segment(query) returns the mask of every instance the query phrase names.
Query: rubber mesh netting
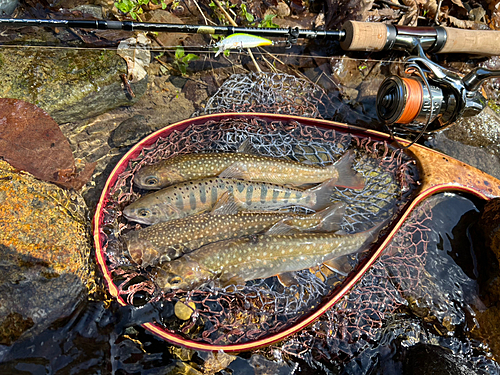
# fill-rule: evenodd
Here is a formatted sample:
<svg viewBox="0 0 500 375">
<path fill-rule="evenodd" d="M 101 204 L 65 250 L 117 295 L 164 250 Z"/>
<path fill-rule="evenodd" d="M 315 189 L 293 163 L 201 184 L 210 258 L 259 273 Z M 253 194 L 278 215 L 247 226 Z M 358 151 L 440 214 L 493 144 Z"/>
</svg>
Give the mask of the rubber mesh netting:
<svg viewBox="0 0 500 375">
<path fill-rule="evenodd" d="M 178 291 L 165 294 L 156 287 L 154 267 L 143 269 L 135 265 L 114 245 L 120 236 L 131 230 L 138 230 L 140 226 L 126 221 L 121 215 L 121 210 L 128 204 L 147 192 L 138 190 L 133 183 L 134 173 L 142 167 L 181 153 L 203 152 L 235 152 L 241 143 L 248 138 L 260 154 L 300 161 L 306 160 L 318 165 L 327 165 L 337 160 L 349 149 L 355 152 L 354 168 L 365 177 L 365 188 L 361 190 L 335 188 L 332 192 L 332 202 L 344 202 L 347 206 L 342 229 L 349 233 L 365 230 L 387 218 L 393 217 L 409 198 L 417 183 L 415 163 L 403 151 L 383 142 L 360 137 L 354 134 L 304 125 L 296 121 L 283 122 L 238 118 L 190 126 L 181 132 L 175 130 L 165 138 L 159 138 L 154 145 L 142 151 L 139 157 L 130 161 L 127 169 L 120 174 L 104 210 L 106 227 L 103 248 L 107 256 L 108 268 L 123 299 L 132 305 L 137 295 L 146 295 L 150 303 L 186 303 L 195 309 L 189 320 L 181 320 L 173 314 L 166 314 L 159 323 L 169 331 L 192 340 L 215 344 L 243 343 L 282 331 L 296 323 L 305 313 L 309 313 L 334 292 L 359 261 L 357 256 L 346 256 L 336 272 L 326 267 L 297 272 L 298 285 L 284 288 L 275 277 L 264 280 L 254 280 L 243 285 L 215 288 L 209 284 L 194 291 Z M 394 308 L 400 299 L 391 294 L 384 296 L 379 303 L 377 294 L 364 295 L 355 290 L 347 297 L 350 302 L 358 292 L 360 304 L 371 304 L 371 313 L 346 316 L 351 326 L 364 332 L 378 325 L 385 310 Z M 303 110 L 304 102 L 298 101 L 296 114 L 306 114 Z M 273 79 L 290 80 L 295 77 L 273 75 Z M 310 90 L 304 85 L 290 85 L 304 91 Z M 356 334 L 344 326 L 350 336 Z M 239 83 L 240 89 L 242 80 L 228 80 Z M 311 84 L 316 92 L 321 89 Z M 318 104 L 308 103 L 309 108 Z M 220 89 L 227 93 L 227 87 Z"/>
</svg>

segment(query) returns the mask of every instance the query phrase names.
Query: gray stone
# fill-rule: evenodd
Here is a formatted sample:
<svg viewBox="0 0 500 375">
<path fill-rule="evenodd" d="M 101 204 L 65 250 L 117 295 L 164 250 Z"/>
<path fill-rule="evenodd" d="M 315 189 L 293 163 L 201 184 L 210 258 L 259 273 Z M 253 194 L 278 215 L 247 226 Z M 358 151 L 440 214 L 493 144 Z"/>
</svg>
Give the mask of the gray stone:
<svg viewBox="0 0 500 375">
<path fill-rule="evenodd" d="M 5 15 L 10 16 L 14 11 L 18 5 L 20 3 L 16 0 L 0 0 L 0 15 Z"/>
<path fill-rule="evenodd" d="M 146 124 L 146 120 L 144 116 L 140 115 L 136 115 L 120 123 L 120 124 L 116 129 L 112 131 L 109 139 L 109 143 L 111 147 L 124 147 L 133 145 L 145 136 L 151 132 L 151 128 Z"/>
</svg>

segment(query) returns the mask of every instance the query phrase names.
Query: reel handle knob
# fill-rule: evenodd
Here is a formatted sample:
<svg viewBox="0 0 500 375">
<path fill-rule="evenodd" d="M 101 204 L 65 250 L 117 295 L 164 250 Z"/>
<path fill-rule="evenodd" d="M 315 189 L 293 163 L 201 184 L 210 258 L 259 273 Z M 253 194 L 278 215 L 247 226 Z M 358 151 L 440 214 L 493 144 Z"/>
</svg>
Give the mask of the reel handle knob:
<svg viewBox="0 0 500 375">
<path fill-rule="evenodd" d="M 464 77 L 462 80 L 465 87 L 468 91 L 475 91 L 479 88 L 483 81 L 487 79 L 496 77 L 500 77 L 500 70 L 494 70 L 482 68 L 476 68 Z"/>
</svg>

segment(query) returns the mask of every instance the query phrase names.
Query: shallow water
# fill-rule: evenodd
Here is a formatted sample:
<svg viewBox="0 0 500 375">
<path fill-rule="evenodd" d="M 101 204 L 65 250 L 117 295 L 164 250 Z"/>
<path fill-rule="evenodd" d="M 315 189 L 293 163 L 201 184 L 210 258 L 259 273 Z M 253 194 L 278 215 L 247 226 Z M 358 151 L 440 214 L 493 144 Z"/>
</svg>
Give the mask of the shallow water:
<svg viewBox="0 0 500 375">
<path fill-rule="evenodd" d="M 481 301 L 478 279 L 484 249 L 475 247 L 471 239 L 474 235 L 473 224 L 478 220 L 484 202 L 453 194 L 441 194 L 423 205 L 420 214 L 433 214 L 418 233 L 425 233 L 425 264 L 417 248 L 418 262 L 409 264 L 406 282 L 403 273 L 404 263 L 383 263 L 364 279 L 356 293 L 341 301 L 348 309 L 363 306 L 357 299 L 371 292 L 370 298 L 390 298 L 382 306 L 394 304 L 393 312 L 389 309 L 381 316 L 357 314 L 374 324 L 368 331 L 356 330 L 356 323 L 334 322 L 341 315 L 333 311 L 311 327 L 278 344 L 252 352 L 236 354 L 198 352 L 170 345 L 142 328 L 140 324 L 172 313 L 169 307 L 158 304 L 147 304 L 141 307 L 121 306 L 107 295 L 103 288 L 83 297 L 72 315 L 63 318 L 41 333 L 9 346 L 0 346 L 0 369 L 2 373 L 50 374 L 54 373 L 117 374 L 195 374 L 199 373 L 244 374 L 308 374 L 312 372 L 331 374 L 411 374 L 420 366 L 423 358 L 431 363 L 427 373 L 438 372 L 491 374 L 500 373 L 500 367 L 492 360 L 487 343 L 480 342 L 471 333 L 477 323 L 476 313 L 487 308 Z M 195 110 L 202 112 L 208 98 L 231 73 L 247 73 L 248 56 L 232 53 L 232 62 L 224 61 L 214 68 L 211 62 L 198 62 L 190 66 L 194 72 L 184 78 L 161 69 L 162 64 L 152 64 L 148 90 L 135 106 L 116 109 L 90 119 L 61 124 L 63 131 L 69 139 L 76 157 L 99 163 L 92 183 L 85 188 L 84 195 L 92 212 L 106 177 L 119 159 L 133 143 L 122 140 L 121 146 L 110 141 L 110 133 L 126 120 L 136 118 L 140 129 L 130 133 L 135 142 L 143 136 L 176 120 L 188 117 Z M 333 62 L 333 74 L 327 73 L 331 67 L 327 57 L 301 59 L 290 55 L 286 62 L 289 69 L 295 69 L 327 90 L 331 105 L 320 114 L 325 118 L 380 129 L 375 117 L 373 87 L 380 78 L 377 69 L 385 73 L 395 67 L 388 64 L 380 68 L 369 66 L 365 59 Z M 349 71 L 364 85 L 359 93 L 338 89 L 335 70 L 339 72 Z M 322 46 L 313 44 L 304 50 L 294 48 L 293 53 L 337 53 L 334 45 L 325 52 Z M 347 327 L 352 330 L 351 341 L 330 328 Z M 103 280 L 96 268 L 96 282 L 104 288 Z M 374 287 L 382 284 L 385 289 L 378 295 Z M 373 81 L 369 74 L 378 76 Z"/>
</svg>

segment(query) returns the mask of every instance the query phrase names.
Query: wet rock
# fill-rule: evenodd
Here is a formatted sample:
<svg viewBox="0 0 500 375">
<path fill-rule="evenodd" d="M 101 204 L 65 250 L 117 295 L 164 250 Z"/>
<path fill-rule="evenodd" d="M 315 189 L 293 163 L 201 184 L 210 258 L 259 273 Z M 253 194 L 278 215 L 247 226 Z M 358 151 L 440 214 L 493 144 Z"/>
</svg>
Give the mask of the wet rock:
<svg viewBox="0 0 500 375">
<path fill-rule="evenodd" d="M 72 9 L 70 10 L 74 11 L 74 10 L 82 12 L 84 14 L 90 15 L 95 18 L 98 19 L 103 19 L 103 12 L 101 6 L 86 4 L 81 4 L 83 5 L 79 5 Z"/>
<path fill-rule="evenodd" d="M 180 76 L 171 76 L 170 79 L 169 79 L 172 84 L 178 88 L 183 89 L 184 86 L 188 80 L 187 78 Z"/>
<path fill-rule="evenodd" d="M 478 374 L 467 364 L 455 356 L 447 349 L 437 346 L 432 345 L 418 344 L 406 350 L 405 357 L 403 361 L 403 369 L 402 373 L 406 375 L 411 375 L 415 374 L 422 375 L 445 374 L 450 375 L 471 375 Z"/>
<path fill-rule="evenodd" d="M 0 0 L 0 15 L 5 15 L 10 16 L 14 11 L 18 5 L 20 3 L 16 0 Z"/>
<path fill-rule="evenodd" d="M 144 96 L 131 108 L 122 107 L 91 119 L 73 123 L 62 124 L 61 129 L 69 141 L 75 158 L 97 163 L 92 179 L 92 183 L 84 187 L 82 194 L 89 207 L 95 207 L 101 193 L 102 188 L 108 176 L 125 151 L 110 141 L 111 133 L 113 133 L 113 137 L 118 137 L 117 127 L 125 121 L 136 115 L 142 116 L 146 120 L 138 122 L 135 127 L 134 122 L 142 117 L 137 117 L 123 126 L 130 129 L 129 135 L 135 139 L 128 141 L 126 135 L 121 135 L 119 141 L 122 145 L 127 144 L 131 145 L 137 143 L 138 139 L 154 131 L 173 123 L 190 117 L 194 111 L 194 106 L 179 89 L 170 83 L 167 76 L 157 77 L 149 84 L 149 88 Z M 141 133 L 140 137 L 132 134 L 130 128 L 139 129 Z"/>
<path fill-rule="evenodd" d="M 488 343 L 495 357 L 500 356 L 500 324 L 499 320 L 500 314 L 500 206 L 500 198 L 496 198 L 486 203 L 480 219 L 472 232 L 474 241 L 474 247 L 478 253 L 477 257 L 478 265 L 478 278 L 481 297 L 488 308 L 482 311 L 478 311 L 476 318 L 479 324 L 472 332 L 475 337 Z"/>
<path fill-rule="evenodd" d="M 90 242 L 86 221 L 85 206 L 81 197 L 74 193 L 70 193 L 54 185 L 37 180 L 27 173 L 17 171 L 5 162 L 0 161 L 0 246 L 0 344 L 10 345 L 17 340 L 39 332 L 56 320 L 68 315 L 86 293 L 86 285 L 91 285 L 89 266 Z"/>
<path fill-rule="evenodd" d="M 146 124 L 146 120 L 144 116 L 140 115 L 134 115 L 134 116 L 120 123 L 120 124 L 116 129 L 112 131 L 109 139 L 109 143 L 111 147 L 125 147 L 133 145 L 145 136 L 151 132 L 151 128 Z"/>
<path fill-rule="evenodd" d="M 134 104 L 146 90 L 147 84 L 146 79 L 130 85 L 136 97 L 128 96 L 119 75 L 127 72 L 125 61 L 113 51 L 97 51 L 91 50 L 41 49 L 31 48 L 16 50 L 0 51 L 0 80 L 3 84 L 0 88 L 0 97 L 23 99 L 37 105 L 46 111 L 59 123 L 75 121 L 97 115 L 114 108 L 121 106 Z"/>
<path fill-rule="evenodd" d="M 500 178 L 500 116 L 494 112 L 491 108 L 487 107 L 477 116 L 466 118 L 462 118 L 445 131 L 432 136 L 429 140 L 428 145 L 442 152 L 477 168 L 497 178 Z"/>
<path fill-rule="evenodd" d="M 202 80 L 197 82 L 192 80 L 188 80 L 183 87 L 182 91 L 185 95 L 186 99 L 192 102 L 196 110 L 201 109 L 203 103 L 207 101 L 208 95 L 206 85 Z"/>
</svg>

